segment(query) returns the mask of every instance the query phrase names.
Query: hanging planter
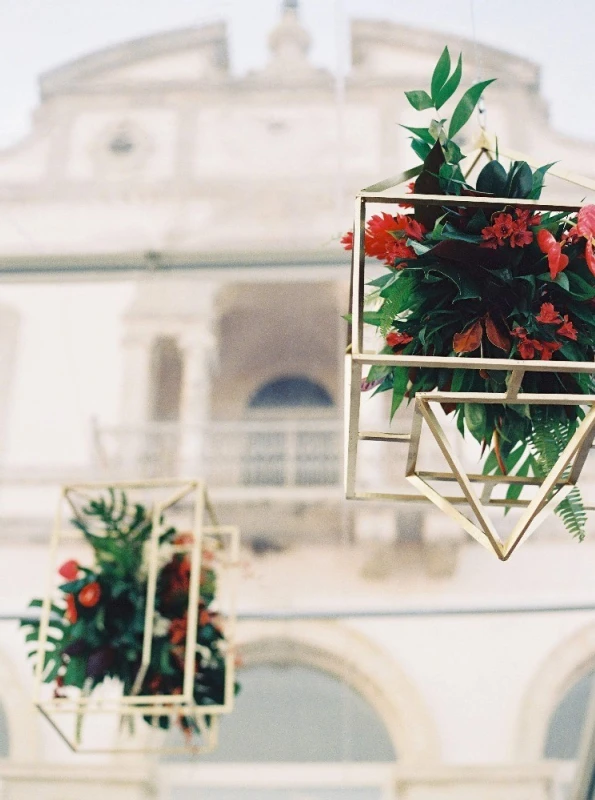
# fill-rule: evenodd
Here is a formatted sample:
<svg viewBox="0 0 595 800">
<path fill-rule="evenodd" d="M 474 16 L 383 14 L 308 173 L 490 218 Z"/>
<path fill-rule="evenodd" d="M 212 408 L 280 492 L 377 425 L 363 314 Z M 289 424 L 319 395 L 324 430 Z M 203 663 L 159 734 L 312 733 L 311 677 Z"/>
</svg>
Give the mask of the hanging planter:
<svg viewBox="0 0 595 800">
<path fill-rule="evenodd" d="M 202 481 L 156 480 L 113 484 L 88 484 L 63 487 L 52 536 L 49 588 L 45 598 L 33 600 L 30 606 L 41 611 L 39 621 L 23 623 L 35 675 L 35 704 L 73 750 L 89 752 L 163 750 L 163 732 L 177 725 L 184 734 L 185 748 L 201 753 L 216 747 L 219 715 L 231 712 L 236 690 L 234 640 L 235 614 L 235 576 L 240 548 L 237 529 L 217 524 Z M 72 549 L 85 547 L 84 554 L 60 564 L 56 557 L 66 536 Z M 78 529 L 83 543 L 72 538 Z"/>
<path fill-rule="evenodd" d="M 595 391 L 593 386 L 595 333 L 595 206 L 540 200 L 546 173 L 595 192 L 594 182 L 556 170 L 552 164 L 535 168 L 528 159 L 496 149 L 484 134 L 477 149 L 466 158 L 454 140 L 471 115 L 489 80 L 472 86 L 456 104 L 450 120 L 433 120 L 428 127 L 410 128 L 413 149 L 424 161 L 419 167 L 363 190 L 356 199 L 355 230 L 341 241 L 353 252 L 350 330 L 346 365 L 348 424 L 346 448 L 346 493 L 348 498 L 410 501 L 429 500 L 503 560 L 553 511 L 574 535 L 583 538 L 587 508 L 576 485 L 595 435 Z M 363 440 L 408 445 L 403 477 L 422 494 L 360 490 L 357 475 L 358 451 Z M 434 71 L 430 91 L 406 92 L 409 102 L 417 109 L 440 108 L 456 93 L 461 76 L 461 58 L 450 75 L 450 57 L 446 48 Z M 391 400 L 387 417 L 397 423 L 406 404 L 413 403 L 413 420 L 405 431 L 364 430 L 360 421 L 361 391 L 388 392 Z M 437 406 L 456 422 L 459 436 L 470 436 L 482 445 L 482 467 L 468 474 L 456 453 L 456 448 L 435 411 Z M 445 470 L 421 470 L 418 463 L 420 437 L 426 426 L 449 467 Z M 491 506 L 521 511 L 509 536 L 501 538 L 488 512 Z M 364 349 L 364 326 L 366 322 L 378 329 L 384 344 L 379 353 Z M 387 271 L 369 281 L 371 260 L 382 261 Z M 461 488 L 456 496 L 446 495 L 440 487 L 449 484 Z M 492 496 L 498 486 L 505 486 L 504 497 Z"/>
</svg>

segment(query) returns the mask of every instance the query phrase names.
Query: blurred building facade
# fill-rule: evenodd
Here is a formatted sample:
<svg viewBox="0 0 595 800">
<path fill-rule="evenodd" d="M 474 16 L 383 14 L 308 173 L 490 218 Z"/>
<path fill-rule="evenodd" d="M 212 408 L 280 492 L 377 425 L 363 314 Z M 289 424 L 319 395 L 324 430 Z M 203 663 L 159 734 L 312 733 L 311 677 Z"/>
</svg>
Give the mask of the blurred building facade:
<svg viewBox="0 0 595 800">
<path fill-rule="evenodd" d="M 571 775 L 595 663 L 595 625 L 592 612 L 392 617 L 390 610 L 544 606 L 594 602 L 595 529 L 581 546 L 551 523 L 503 566 L 428 507 L 346 503 L 343 497 L 343 362 L 349 269 L 337 235 L 351 226 L 351 199 L 358 189 L 411 164 L 407 138 L 397 124 L 416 124 L 402 91 L 425 85 L 445 37 L 382 22 L 354 21 L 351 26 L 352 66 L 344 82 L 315 67 L 308 57 L 309 37 L 293 4 L 288 2 L 271 37 L 267 68 L 239 78 L 229 72 L 226 32 L 222 24 L 169 33 L 110 48 L 42 76 L 41 101 L 30 137 L 0 157 L 0 418 L 0 611 L 21 610 L 43 580 L 52 509 L 60 484 L 78 479 L 204 475 L 223 521 L 240 524 L 246 551 L 240 610 L 286 612 L 287 619 L 244 621 L 240 626 L 245 688 L 235 716 L 224 722 L 220 753 L 196 762 L 74 760 L 30 708 L 28 675 L 19 633 L 3 622 L 0 660 L 3 745 L 0 798 L 67 798 L 111 792 L 114 798 L 311 800 L 541 799 L 562 798 Z M 595 145 L 567 140 L 550 129 L 534 63 L 480 46 L 483 73 L 499 78 L 489 94 L 488 124 L 503 141 L 545 163 L 558 158 L 575 171 L 595 171 Z M 70 302 L 90 310 L 89 327 L 67 329 L 67 337 L 88 339 L 86 355 L 120 399 L 115 413 L 97 401 L 71 438 L 66 437 L 74 374 L 85 374 L 79 349 L 70 354 L 43 347 L 44 332 L 68 319 Z M 402 455 L 371 452 L 362 468 L 365 482 L 398 468 Z M 447 37 L 448 44 L 473 58 L 473 45 Z M 326 610 L 342 619 L 290 619 Z M 45 397 L 56 396 L 59 411 L 48 415 Z M 41 455 L 34 441 L 51 441 Z M 114 299 L 118 311 L 100 311 Z"/>
</svg>

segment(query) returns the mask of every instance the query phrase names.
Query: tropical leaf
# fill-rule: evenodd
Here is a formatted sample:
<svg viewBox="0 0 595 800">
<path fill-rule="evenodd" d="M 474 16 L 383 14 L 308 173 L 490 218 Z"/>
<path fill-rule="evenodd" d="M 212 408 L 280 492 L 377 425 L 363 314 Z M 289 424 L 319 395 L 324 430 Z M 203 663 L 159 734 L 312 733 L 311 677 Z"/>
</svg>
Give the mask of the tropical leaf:
<svg viewBox="0 0 595 800">
<path fill-rule="evenodd" d="M 449 138 L 453 138 L 464 126 L 471 116 L 483 92 L 495 79 L 490 79 L 478 83 L 472 86 L 468 89 L 460 100 L 455 109 L 451 118 L 448 134 Z"/>
<path fill-rule="evenodd" d="M 462 332 L 454 334 L 453 341 L 453 351 L 458 354 L 472 352 L 479 348 L 483 335 L 483 327 L 481 321 L 478 320 Z"/>
<path fill-rule="evenodd" d="M 458 89 L 462 75 L 462 54 L 460 54 L 458 60 L 457 66 L 451 75 L 440 90 L 435 98 L 435 108 L 438 110 L 449 100 L 456 91 Z"/>
</svg>

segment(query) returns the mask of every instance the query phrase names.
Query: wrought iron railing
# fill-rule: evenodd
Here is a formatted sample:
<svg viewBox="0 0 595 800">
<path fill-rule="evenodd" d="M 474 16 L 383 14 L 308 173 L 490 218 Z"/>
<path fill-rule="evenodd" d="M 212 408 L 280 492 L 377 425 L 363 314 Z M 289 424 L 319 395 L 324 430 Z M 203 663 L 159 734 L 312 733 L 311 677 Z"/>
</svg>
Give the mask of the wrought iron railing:
<svg viewBox="0 0 595 800">
<path fill-rule="evenodd" d="M 309 420 L 278 421 L 258 420 L 235 422 L 215 422 L 205 428 L 180 426 L 174 423 L 155 423 L 136 428 L 124 427 L 97 427 L 95 431 L 95 449 L 99 463 L 116 473 L 138 473 L 139 477 L 155 477 L 180 474 L 201 474 L 214 487 L 278 486 L 282 487 L 335 486 L 340 484 L 342 472 L 342 423 L 337 419 Z"/>
</svg>

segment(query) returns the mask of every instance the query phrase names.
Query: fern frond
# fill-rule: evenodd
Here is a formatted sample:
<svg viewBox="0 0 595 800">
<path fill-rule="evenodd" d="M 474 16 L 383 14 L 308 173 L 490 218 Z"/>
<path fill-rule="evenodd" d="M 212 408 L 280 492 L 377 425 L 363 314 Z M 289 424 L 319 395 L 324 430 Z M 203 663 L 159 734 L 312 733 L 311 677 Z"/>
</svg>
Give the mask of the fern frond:
<svg viewBox="0 0 595 800">
<path fill-rule="evenodd" d="M 576 430 L 578 420 L 570 420 L 564 416 L 560 416 L 557 408 L 550 410 L 546 407 L 538 407 L 532 411 L 532 429 L 529 446 L 535 456 L 534 469 L 537 476 L 545 478 L 553 468 Z M 559 516 L 567 530 L 581 542 L 585 536 L 585 528 L 587 517 L 580 490 L 576 485 L 561 503 L 555 507 L 555 513 Z M 564 478 L 570 473 L 570 467 L 564 472 Z"/>
</svg>

